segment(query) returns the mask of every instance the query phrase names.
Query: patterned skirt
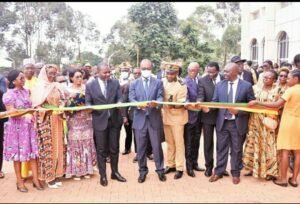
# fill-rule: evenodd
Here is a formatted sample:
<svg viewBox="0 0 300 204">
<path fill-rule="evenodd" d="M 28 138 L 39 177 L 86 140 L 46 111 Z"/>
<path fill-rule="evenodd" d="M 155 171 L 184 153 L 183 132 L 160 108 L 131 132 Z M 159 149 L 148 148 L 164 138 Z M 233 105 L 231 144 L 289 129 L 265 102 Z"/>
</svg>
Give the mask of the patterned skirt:
<svg viewBox="0 0 300 204">
<path fill-rule="evenodd" d="M 23 162 L 38 158 L 38 151 L 37 138 L 34 126 L 30 119 L 23 117 L 17 117 L 15 118 L 10 118 L 8 122 L 4 123 L 4 149 L 3 153 L 4 155 L 4 159 L 8 161 L 18 161 Z"/>
<path fill-rule="evenodd" d="M 267 174 L 268 175 L 277 177 L 278 173 L 278 163 L 277 159 L 276 138 L 276 131 L 271 131 L 264 127 L 262 121 L 265 116 L 266 115 L 262 114 L 255 113 L 250 115 L 249 126 L 249 131 L 246 138 L 243 159 L 244 166 L 246 170 L 253 171 L 253 177 L 266 178 Z"/>
<path fill-rule="evenodd" d="M 96 153 L 95 146 L 93 138 L 93 134 L 92 123 L 91 115 L 84 111 L 79 111 L 72 115 L 68 120 L 68 140 L 67 157 L 67 161 L 66 178 L 71 178 L 69 177 L 75 176 L 80 177 L 89 174 L 93 174 L 93 165 L 96 164 Z"/>
<path fill-rule="evenodd" d="M 54 180 L 59 177 L 61 177 L 65 174 L 66 164 L 66 146 L 64 143 L 64 135 L 63 120 L 61 115 L 53 114 L 48 114 L 47 112 L 45 116 L 38 111 L 38 117 L 37 128 L 39 153 L 38 168 L 38 176 L 40 180 L 45 180 L 46 182 L 50 182 Z"/>
</svg>

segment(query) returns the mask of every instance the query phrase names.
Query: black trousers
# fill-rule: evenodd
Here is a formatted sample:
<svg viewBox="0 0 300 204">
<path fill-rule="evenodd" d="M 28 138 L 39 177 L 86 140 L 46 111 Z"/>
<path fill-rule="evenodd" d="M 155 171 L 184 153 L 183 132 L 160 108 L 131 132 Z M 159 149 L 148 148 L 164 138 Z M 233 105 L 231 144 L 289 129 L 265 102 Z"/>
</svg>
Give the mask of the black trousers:
<svg viewBox="0 0 300 204">
<path fill-rule="evenodd" d="M 3 159 L 3 150 L 4 134 L 4 123 L 0 121 L 0 171 L 2 171 Z"/>
<path fill-rule="evenodd" d="M 109 155 L 111 159 L 111 162 L 110 160 L 112 174 L 117 173 L 118 173 L 119 148 L 120 128 L 122 127 L 117 127 L 113 126 L 113 123 L 110 118 L 108 121 L 108 125 L 106 129 L 102 131 L 94 131 L 94 137 L 96 146 L 97 158 L 99 170 L 99 172 L 102 177 L 107 175 L 106 174 L 106 159 Z"/>
<path fill-rule="evenodd" d="M 213 169 L 214 165 L 213 152 L 214 154 L 214 133 L 215 125 L 207 124 L 202 123 L 203 130 L 204 142 L 204 151 L 205 163 L 206 169 Z"/>
<path fill-rule="evenodd" d="M 240 169 L 241 171 L 240 165 L 242 162 L 242 144 L 243 136 L 239 134 L 235 121 L 225 120 L 222 128 L 221 131 L 217 131 L 217 165 L 215 169 L 215 174 L 219 176 L 223 174 L 226 169 L 226 168 L 228 161 L 229 152 L 230 150 L 231 162 L 230 160 L 231 166 L 231 172 L 232 176 L 237 177 L 241 176 L 240 175 Z"/>
<path fill-rule="evenodd" d="M 198 164 L 198 157 L 199 153 L 200 139 L 202 127 L 202 125 L 200 122 L 196 122 L 198 123 L 192 124 L 187 123 L 184 127 L 184 134 L 185 152 L 186 166 L 187 170 L 192 170 L 194 166 L 197 166 Z"/>
</svg>

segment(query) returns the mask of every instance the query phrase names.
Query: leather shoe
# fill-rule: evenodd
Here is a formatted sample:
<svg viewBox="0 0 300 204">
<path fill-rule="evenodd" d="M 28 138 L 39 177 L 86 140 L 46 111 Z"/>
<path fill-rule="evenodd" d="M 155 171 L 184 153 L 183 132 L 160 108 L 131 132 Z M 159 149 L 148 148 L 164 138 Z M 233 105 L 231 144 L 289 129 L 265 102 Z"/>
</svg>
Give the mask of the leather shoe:
<svg viewBox="0 0 300 204">
<path fill-rule="evenodd" d="M 153 154 L 149 154 L 151 155 L 147 155 L 147 157 L 149 160 L 153 160 Z"/>
<path fill-rule="evenodd" d="M 166 181 L 166 177 L 164 173 L 158 173 L 159 180 L 163 182 Z"/>
<path fill-rule="evenodd" d="M 193 170 L 187 170 L 187 172 L 188 176 L 193 177 L 195 177 L 196 176 Z"/>
<path fill-rule="evenodd" d="M 244 176 L 253 176 L 253 172 L 251 171 L 249 172 L 244 174 Z"/>
<path fill-rule="evenodd" d="M 239 184 L 240 182 L 240 177 L 233 177 L 232 180 L 233 184 Z"/>
<path fill-rule="evenodd" d="M 288 185 L 288 183 L 278 183 L 277 180 L 272 180 L 274 184 L 278 185 L 282 187 L 287 187 Z"/>
<path fill-rule="evenodd" d="M 215 174 L 213 174 L 213 175 L 209 180 L 209 182 L 214 182 L 222 178 L 223 176 L 224 175 L 219 176 Z"/>
<path fill-rule="evenodd" d="M 180 179 L 183 175 L 183 171 L 176 171 L 176 174 L 174 175 L 174 179 Z"/>
<path fill-rule="evenodd" d="M 212 169 L 211 168 L 207 168 L 205 171 L 204 175 L 207 177 L 210 177 L 212 174 Z"/>
<path fill-rule="evenodd" d="M 226 170 L 223 172 L 223 176 L 229 177 L 227 176 L 229 176 L 229 174 Z"/>
<path fill-rule="evenodd" d="M 128 154 L 132 151 L 129 150 L 126 150 L 121 154 L 124 155 Z"/>
<path fill-rule="evenodd" d="M 138 183 L 143 183 L 146 179 L 146 175 L 140 175 L 138 179 Z"/>
<path fill-rule="evenodd" d="M 196 166 L 193 166 L 193 169 L 197 171 L 205 171 L 205 169 L 204 168 L 200 168 L 198 165 L 194 165 Z"/>
<path fill-rule="evenodd" d="M 107 178 L 105 177 L 101 177 L 100 180 L 100 184 L 103 186 L 107 186 L 108 184 Z"/>
<path fill-rule="evenodd" d="M 115 174 L 111 174 L 111 179 L 116 180 L 120 182 L 126 182 L 126 179 L 123 177 L 118 173 L 113 173 Z"/>
<path fill-rule="evenodd" d="M 166 174 L 170 173 L 171 172 L 175 172 L 176 170 L 176 168 L 174 167 L 169 167 L 167 166 L 164 172 Z"/>
<path fill-rule="evenodd" d="M 292 178 L 291 176 L 288 180 L 288 183 L 293 187 L 298 187 L 298 183 L 297 182 L 293 182 L 292 179 Z"/>
<path fill-rule="evenodd" d="M 275 180 L 276 180 L 276 177 L 271 175 L 267 175 L 265 179 L 266 181 Z"/>
</svg>

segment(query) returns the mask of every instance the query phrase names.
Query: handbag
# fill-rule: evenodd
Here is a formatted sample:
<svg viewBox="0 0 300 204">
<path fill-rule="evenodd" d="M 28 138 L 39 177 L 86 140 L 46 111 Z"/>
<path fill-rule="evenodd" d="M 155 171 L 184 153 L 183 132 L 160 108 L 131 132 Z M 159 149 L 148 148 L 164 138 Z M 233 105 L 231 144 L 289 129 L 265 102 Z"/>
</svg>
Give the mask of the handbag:
<svg viewBox="0 0 300 204">
<path fill-rule="evenodd" d="M 277 128 L 278 124 L 277 120 L 274 119 L 270 117 L 266 116 L 267 117 L 264 117 L 263 121 L 262 121 L 264 125 L 267 129 L 274 130 Z"/>
</svg>

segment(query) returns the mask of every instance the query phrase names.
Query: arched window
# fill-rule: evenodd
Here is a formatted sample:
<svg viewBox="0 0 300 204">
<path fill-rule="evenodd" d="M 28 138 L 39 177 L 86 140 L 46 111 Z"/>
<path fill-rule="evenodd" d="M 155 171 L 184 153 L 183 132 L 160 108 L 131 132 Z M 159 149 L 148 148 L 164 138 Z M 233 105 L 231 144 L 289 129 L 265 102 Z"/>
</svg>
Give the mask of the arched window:
<svg viewBox="0 0 300 204">
<path fill-rule="evenodd" d="M 262 63 L 264 61 L 264 57 L 265 45 L 265 36 L 262 41 Z"/>
<path fill-rule="evenodd" d="M 278 43 L 278 58 L 280 65 L 283 62 L 288 62 L 288 55 L 289 45 L 289 41 L 287 33 L 284 31 L 283 31 L 279 34 Z"/>
<path fill-rule="evenodd" d="M 252 61 L 257 63 L 258 59 L 258 44 L 256 39 L 254 39 L 251 41 L 250 52 L 250 58 Z"/>
</svg>

